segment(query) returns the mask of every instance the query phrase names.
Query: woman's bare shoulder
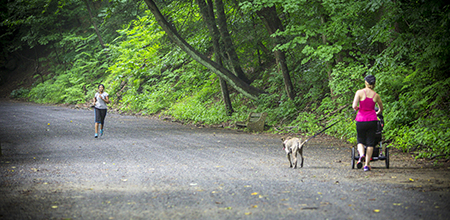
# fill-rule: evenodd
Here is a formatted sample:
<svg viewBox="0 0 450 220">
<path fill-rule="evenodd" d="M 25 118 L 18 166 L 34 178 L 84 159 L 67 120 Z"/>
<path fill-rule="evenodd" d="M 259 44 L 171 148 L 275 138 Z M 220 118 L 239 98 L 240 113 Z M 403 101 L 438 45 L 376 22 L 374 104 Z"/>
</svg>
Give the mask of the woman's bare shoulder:
<svg viewBox="0 0 450 220">
<path fill-rule="evenodd" d="M 381 96 L 377 93 L 375 93 L 374 98 L 375 101 L 380 100 L 381 102 Z"/>
<path fill-rule="evenodd" d="M 364 89 L 360 89 L 356 91 L 356 94 L 359 94 L 364 93 Z"/>
</svg>

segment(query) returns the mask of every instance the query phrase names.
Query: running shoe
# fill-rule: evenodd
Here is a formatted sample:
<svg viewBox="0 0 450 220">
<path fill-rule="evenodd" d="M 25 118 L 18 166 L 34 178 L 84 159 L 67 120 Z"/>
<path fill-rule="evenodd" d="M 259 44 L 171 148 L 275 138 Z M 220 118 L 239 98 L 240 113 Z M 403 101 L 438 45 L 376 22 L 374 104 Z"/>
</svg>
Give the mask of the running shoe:
<svg viewBox="0 0 450 220">
<path fill-rule="evenodd" d="M 97 138 L 98 138 L 98 134 L 96 132 L 94 137 Z"/>
<path fill-rule="evenodd" d="M 100 136 L 103 136 L 103 132 L 104 134 L 103 129 L 101 129 L 100 134 Z"/>
<path fill-rule="evenodd" d="M 369 166 L 364 166 L 364 171 L 367 172 L 365 171 L 370 171 L 371 169 L 371 167 Z"/>
<path fill-rule="evenodd" d="M 365 156 L 364 155 L 360 156 L 360 157 L 357 163 L 357 168 L 360 169 L 361 169 L 363 164 L 361 163 L 365 162 Z"/>
</svg>

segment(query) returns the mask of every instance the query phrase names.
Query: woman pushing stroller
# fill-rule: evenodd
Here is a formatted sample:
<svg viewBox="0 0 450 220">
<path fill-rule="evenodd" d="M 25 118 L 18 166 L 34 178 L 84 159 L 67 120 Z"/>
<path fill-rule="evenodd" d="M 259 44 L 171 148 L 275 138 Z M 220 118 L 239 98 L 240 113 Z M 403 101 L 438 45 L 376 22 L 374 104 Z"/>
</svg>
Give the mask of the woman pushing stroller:
<svg viewBox="0 0 450 220">
<path fill-rule="evenodd" d="M 373 75 L 369 75 L 364 78 L 365 82 L 365 88 L 357 91 L 354 98 L 352 105 L 353 109 L 357 111 L 357 115 L 355 119 L 356 123 L 357 135 L 357 148 L 360 156 L 357 164 L 357 168 L 359 169 L 364 165 L 364 171 L 371 171 L 370 160 L 372 156 L 375 144 L 375 136 L 377 128 L 377 115 L 382 113 L 383 109 L 381 98 L 374 90 L 376 79 Z M 375 103 L 379 106 L 378 111 L 375 111 Z M 365 155 L 365 150 L 364 146 L 366 146 L 366 151 L 367 155 Z"/>
</svg>

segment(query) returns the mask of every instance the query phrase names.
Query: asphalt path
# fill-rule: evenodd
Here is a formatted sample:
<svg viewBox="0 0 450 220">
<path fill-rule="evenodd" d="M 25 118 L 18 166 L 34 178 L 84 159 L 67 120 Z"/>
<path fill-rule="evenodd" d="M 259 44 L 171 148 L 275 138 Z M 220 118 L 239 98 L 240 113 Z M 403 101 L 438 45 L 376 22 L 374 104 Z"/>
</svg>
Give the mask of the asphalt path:
<svg viewBox="0 0 450 220">
<path fill-rule="evenodd" d="M 450 215 L 449 189 L 445 182 L 450 179 L 446 169 L 424 168 L 412 162 L 395 162 L 402 160 L 400 156 L 391 155 L 391 168 L 386 170 L 384 162 L 373 162 L 373 171 L 365 172 L 350 167 L 350 146 L 335 139 L 323 136 L 313 140 L 304 148 L 305 159 L 304 168 L 291 169 L 281 148 L 281 135 L 248 133 L 232 129 L 202 128 L 146 117 L 129 116 L 111 113 L 106 116 L 105 135 L 94 139 L 93 110 L 7 101 L 0 101 L 0 140 L 2 156 L 0 156 L 0 219 L 448 219 Z"/>
</svg>

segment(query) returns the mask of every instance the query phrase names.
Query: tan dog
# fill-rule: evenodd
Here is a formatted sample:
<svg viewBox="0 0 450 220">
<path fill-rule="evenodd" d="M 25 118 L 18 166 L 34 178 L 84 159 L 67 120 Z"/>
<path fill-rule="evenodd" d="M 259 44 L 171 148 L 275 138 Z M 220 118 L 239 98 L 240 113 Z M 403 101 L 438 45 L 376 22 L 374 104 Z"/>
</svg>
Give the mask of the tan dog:
<svg viewBox="0 0 450 220">
<path fill-rule="evenodd" d="M 297 154 L 298 152 L 302 160 L 300 166 L 301 167 L 303 167 L 304 158 L 303 157 L 303 146 L 305 143 L 306 142 L 301 142 L 301 139 L 297 138 L 286 137 L 281 139 L 283 142 L 283 148 L 286 152 L 290 165 L 290 167 L 297 168 L 297 163 L 298 157 L 297 159 Z M 293 164 L 291 161 L 291 154 L 293 158 Z"/>
</svg>

